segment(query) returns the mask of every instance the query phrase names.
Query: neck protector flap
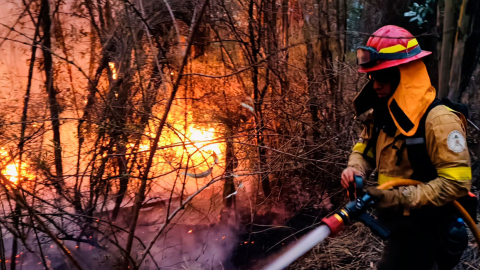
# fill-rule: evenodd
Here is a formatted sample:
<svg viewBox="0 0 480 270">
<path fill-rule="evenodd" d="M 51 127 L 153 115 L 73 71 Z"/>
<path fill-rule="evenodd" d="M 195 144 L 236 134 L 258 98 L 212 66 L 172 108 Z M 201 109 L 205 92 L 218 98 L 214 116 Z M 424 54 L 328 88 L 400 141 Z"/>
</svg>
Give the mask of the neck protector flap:
<svg viewBox="0 0 480 270">
<path fill-rule="evenodd" d="M 431 103 L 432 103 L 436 96 L 435 89 L 431 84 L 425 65 L 420 59 L 409 63 L 398 66 L 400 73 L 400 81 L 396 90 L 388 102 L 389 110 L 396 126 L 403 135 L 408 136 L 413 136 L 417 130 L 421 119 Z"/>
</svg>

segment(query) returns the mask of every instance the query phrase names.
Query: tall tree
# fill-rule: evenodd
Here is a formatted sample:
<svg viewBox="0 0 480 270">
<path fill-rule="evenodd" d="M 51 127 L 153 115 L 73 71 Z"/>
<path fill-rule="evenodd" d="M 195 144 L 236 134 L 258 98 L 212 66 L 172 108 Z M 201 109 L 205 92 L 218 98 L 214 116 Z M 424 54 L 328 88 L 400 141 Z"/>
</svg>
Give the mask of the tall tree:
<svg viewBox="0 0 480 270">
<path fill-rule="evenodd" d="M 48 0 L 42 0 L 41 3 L 42 7 L 41 22 L 43 33 L 42 41 L 43 40 L 42 48 L 45 76 L 46 77 L 45 86 L 48 97 L 49 106 L 53 136 L 53 148 L 56 174 L 53 180 L 53 184 L 56 188 L 59 194 L 63 194 L 63 188 L 64 184 L 63 173 L 62 147 L 60 129 L 60 106 L 57 99 L 57 93 L 54 86 L 53 69 L 52 47 L 51 42 L 51 25 L 50 4 Z"/>
<path fill-rule="evenodd" d="M 480 42 L 480 38 L 473 22 L 475 22 L 475 16 L 480 10 L 478 1 L 468 0 L 463 0 L 460 11 L 452 59 L 452 64 L 450 70 L 450 76 L 448 98 L 454 101 L 458 102 L 470 79 L 471 73 L 471 68 L 468 67 L 469 63 L 473 62 L 473 66 L 476 66 L 478 62 L 478 55 L 477 51 L 480 46 L 477 42 Z M 477 20 L 476 18 L 478 28 L 478 17 Z"/>
<path fill-rule="evenodd" d="M 448 95 L 448 91 L 452 58 L 452 54 L 454 46 L 455 38 L 455 33 L 456 25 L 454 19 L 454 0 L 445 0 L 444 16 L 443 27 L 443 36 L 440 59 L 439 78 L 439 82 L 438 97 L 445 97 Z"/>
</svg>

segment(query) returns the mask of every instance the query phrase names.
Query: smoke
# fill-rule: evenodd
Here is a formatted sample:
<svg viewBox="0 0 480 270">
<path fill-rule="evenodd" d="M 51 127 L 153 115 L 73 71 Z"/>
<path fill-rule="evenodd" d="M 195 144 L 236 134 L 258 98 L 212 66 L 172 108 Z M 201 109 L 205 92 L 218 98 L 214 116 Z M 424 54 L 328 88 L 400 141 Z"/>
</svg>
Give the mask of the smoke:
<svg viewBox="0 0 480 270">
<path fill-rule="evenodd" d="M 166 269 L 235 269 L 230 261 L 234 249 L 239 243 L 238 237 L 242 232 L 241 227 L 235 212 L 224 209 L 222 196 L 219 187 L 211 187 L 201 193 L 176 216 L 153 246 L 150 252 L 151 256 L 147 256 L 139 269 L 146 270 L 161 268 Z M 18 258 L 11 258 L 12 235 L 5 230 L 3 232 L 7 267 L 10 268 L 11 261 L 15 259 L 17 263 L 17 269 L 44 269 L 44 262 L 40 256 L 42 252 L 48 269 L 76 269 L 73 265 L 47 236 L 39 232 L 40 246 L 33 232 L 26 241 L 27 245 L 33 252 L 29 252 L 25 246 L 20 245 Z M 119 269 L 124 262 L 121 250 L 109 241 L 104 235 L 95 235 L 99 242 L 99 246 L 92 246 L 86 243 L 79 243 L 72 241 L 62 242 L 85 269 L 96 269 L 100 270 Z M 176 197 L 171 200 L 148 201 L 141 210 L 135 235 L 143 243 L 143 247 L 138 240 L 134 242 L 134 247 L 132 253 L 133 260 L 138 261 L 143 256 L 144 246 L 148 246 L 164 222 L 167 214 L 167 206 L 170 201 L 170 213 L 180 205 L 180 198 Z M 131 219 L 131 205 L 123 207 L 115 225 L 126 229 Z M 117 239 L 119 246 L 125 247 L 127 236 L 127 232 L 117 231 L 107 236 L 113 241 Z M 99 231 L 108 231 L 108 226 L 99 224 Z M 109 212 L 95 214 L 98 219 L 100 214 L 105 218 Z M 75 233 L 75 237 L 79 237 L 80 231 Z"/>
</svg>

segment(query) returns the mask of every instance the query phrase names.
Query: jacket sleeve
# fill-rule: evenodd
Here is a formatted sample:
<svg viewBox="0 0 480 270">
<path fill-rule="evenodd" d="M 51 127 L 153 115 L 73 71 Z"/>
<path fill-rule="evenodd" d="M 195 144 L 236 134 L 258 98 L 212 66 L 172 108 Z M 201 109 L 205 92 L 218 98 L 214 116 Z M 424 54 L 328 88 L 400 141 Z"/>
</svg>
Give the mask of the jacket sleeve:
<svg viewBox="0 0 480 270">
<path fill-rule="evenodd" d="M 409 208 L 418 208 L 425 205 L 441 206 L 467 194 L 471 186 L 471 175 L 470 158 L 466 142 L 466 129 L 461 119 L 452 112 L 448 111 L 443 107 L 444 113 L 436 116 L 432 119 L 427 118 L 426 129 L 426 140 L 428 153 L 437 171 L 438 177 L 426 184 L 404 187 L 400 191 L 404 198 L 402 204 Z"/>
<path fill-rule="evenodd" d="M 366 153 L 367 158 L 365 159 L 363 155 L 364 151 L 367 146 L 368 142 L 372 139 L 373 125 L 373 118 L 369 114 L 366 121 L 362 132 L 358 141 L 354 146 L 348 162 L 348 167 L 352 167 L 361 173 L 363 177 L 365 177 L 370 174 L 373 169 L 372 167 L 374 156 L 375 146 L 372 146 L 369 150 L 367 154 Z"/>
</svg>

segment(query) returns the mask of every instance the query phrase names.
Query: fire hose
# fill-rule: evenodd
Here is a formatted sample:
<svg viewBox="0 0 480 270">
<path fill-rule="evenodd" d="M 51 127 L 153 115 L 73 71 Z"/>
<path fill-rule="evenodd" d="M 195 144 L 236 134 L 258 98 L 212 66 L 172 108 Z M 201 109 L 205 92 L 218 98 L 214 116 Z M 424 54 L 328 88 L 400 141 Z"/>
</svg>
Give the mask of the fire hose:
<svg viewBox="0 0 480 270">
<path fill-rule="evenodd" d="M 469 228 L 473 235 L 477 244 L 477 247 L 480 247 L 480 231 L 477 227 L 475 222 L 470 215 L 462 205 L 457 201 L 453 201 L 452 203 L 457 212 L 465 222 Z M 403 179 L 401 180 L 396 180 L 384 183 L 377 188 L 380 189 L 389 189 L 395 187 L 421 184 L 422 182 L 414 180 L 409 180 Z"/>
<path fill-rule="evenodd" d="M 322 241 L 329 236 L 334 236 L 340 232 L 346 224 L 350 224 L 356 221 L 360 221 L 370 229 L 375 234 L 384 240 L 389 237 L 390 231 L 373 216 L 365 211 L 375 203 L 369 194 L 363 194 L 363 180 L 360 176 L 355 176 L 355 186 L 350 188 L 348 192 L 351 201 L 342 208 L 331 215 L 323 219 L 320 226 L 300 239 L 298 243 L 284 253 L 278 258 L 268 265 L 264 270 L 278 270 L 287 268 L 292 263 Z M 457 201 L 453 201 L 452 203 L 458 214 L 466 223 L 473 235 L 477 243 L 477 247 L 480 247 L 480 230 L 476 227 L 476 223 L 462 205 Z M 415 180 L 398 179 L 387 182 L 377 187 L 379 189 L 388 189 L 401 186 L 416 185 L 423 183 Z M 355 199 L 355 194 L 358 197 Z"/>
</svg>

